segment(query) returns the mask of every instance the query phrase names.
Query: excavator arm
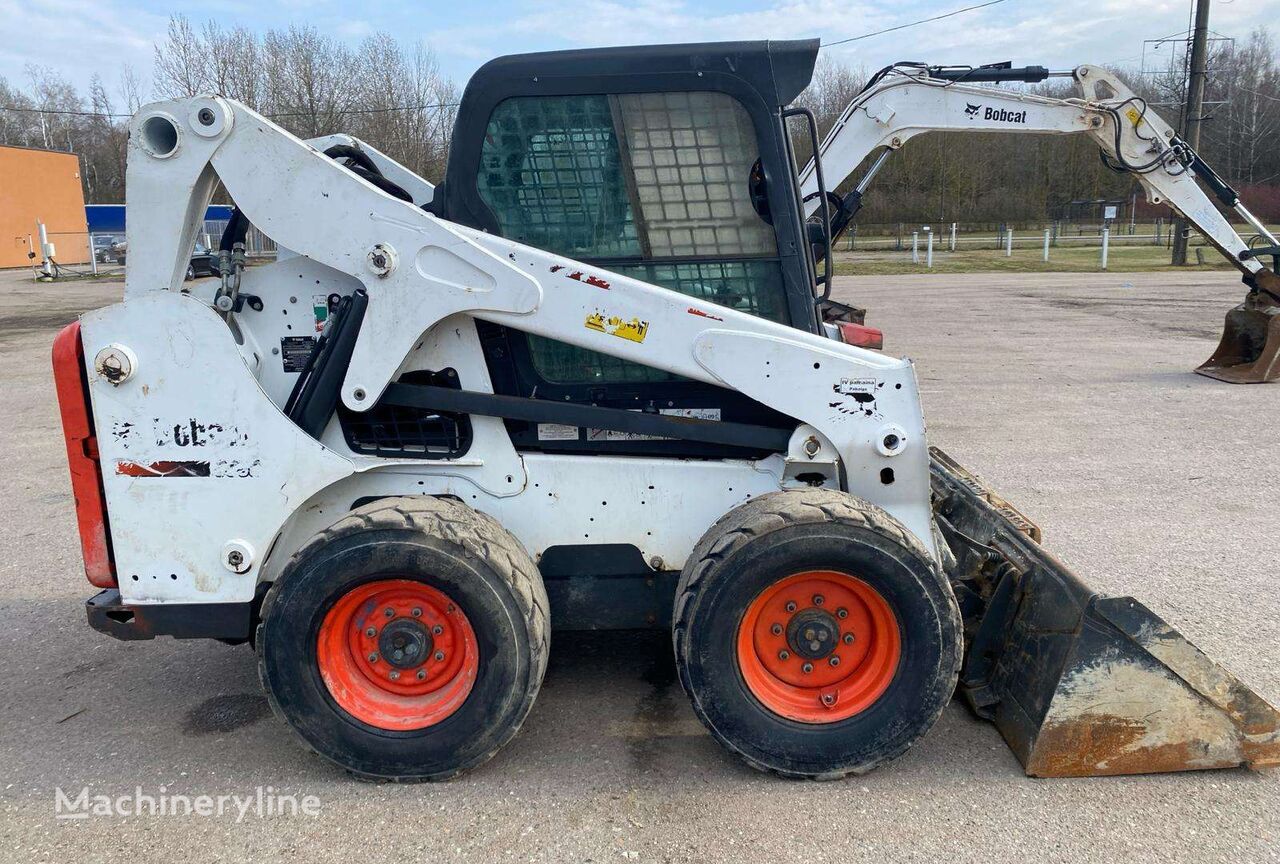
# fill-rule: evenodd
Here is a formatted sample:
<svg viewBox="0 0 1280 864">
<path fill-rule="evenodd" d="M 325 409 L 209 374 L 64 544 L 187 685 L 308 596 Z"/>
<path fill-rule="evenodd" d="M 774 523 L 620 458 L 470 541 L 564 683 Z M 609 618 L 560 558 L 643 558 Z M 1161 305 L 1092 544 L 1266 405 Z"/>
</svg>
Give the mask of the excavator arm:
<svg viewBox="0 0 1280 864">
<path fill-rule="evenodd" d="M 833 238 L 850 226 L 871 181 L 891 153 L 919 134 L 936 131 L 1059 134 L 1086 133 L 1098 143 L 1104 161 L 1115 170 L 1134 174 L 1152 203 L 1164 203 L 1176 210 L 1240 271 L 1250 291 L 1244 302 L 1229 313 L 1222 341 L 1212 358 L 1195 371 L 1235 384 L 1269 381 L 1280 377 L 1280 278 L 1260 260 L 1258 253 L 1271 254 L 1267 249 L 1252 251 L 1203 187 L 1252 227 L 1275 248 L 1280 242 L 1241 202 L 1237 193 L 1138 96 L 1106 69 L 1083 65 L 1069 72 L 1053 73 L 1039 66 L 1016 69 L 999 67 L 955 68 L 900 64 L 881 70 L 845 110 L 818 148 L 820 167 L 811 159 L 800 177 L 806 217 L 820 213 L 823 196 L 827 199 Z M 1054 98 L 979 85 L 1004 81 L 1036 82 L 1052 76 L 1072 77 L 1081 95 L 1074 98 Z M 877 154 L 852 191 L 842 197 L 821 189 L 823 178 L 833 188 L 842 185 L 871 154 Z"/>
</svg>

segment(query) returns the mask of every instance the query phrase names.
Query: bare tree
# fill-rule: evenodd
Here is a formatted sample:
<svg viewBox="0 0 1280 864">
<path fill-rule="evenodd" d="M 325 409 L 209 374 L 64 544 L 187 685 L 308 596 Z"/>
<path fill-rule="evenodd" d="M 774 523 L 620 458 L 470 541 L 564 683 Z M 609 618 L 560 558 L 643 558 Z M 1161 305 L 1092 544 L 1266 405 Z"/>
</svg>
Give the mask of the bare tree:
<svg viewBox="0 0 1280 864">
<path fill-rule="evenodd" d="M 129 113 L 135 113 L 143 103 L 145 86 L 140 76 L 131 64 L 121 63 L 119 85 L 118 89 L 123 103 L 124 110 Z"/>
<path fill-rule="evenodd" d="M 185 16 L 175 15 L 169 19 L 166 39 L 154 48 L 154 88 L 159 95 L 169 98 L 190 96 L 211 90 L 207 58 L 204 52 L 203 41 Z"/>
<path fill-rule="evenodd" d="M 354 47 L 307 26 L 260 33 L 211 21 L 197 26 L 181 15 L 171 17 L 167 33 L 155 47 L 154 92 L 165 98 L 213 92 L 245 102 L 302 138 L 344 131 L 363 139 L 428 179 L 439 181 L 445 172 L 459 94 L 457 83 L 441 73 L 434 54 L 423 44 L 406 44 L 385 33 L 373 34 Z M 869 193 L 860 222 L 1030 221 L 1051 217 L 1071 200 L 1127 199 L 1135 189 L 1133 177 L 1108 172 L 1098 161 L 1096 145 L 1082 136 L 1035 137 L 966 133 L 938 133 L 916 137 L 890 159 Z M 50 68 L 27 67 L 25 87 L 0 80 L 0 143 L 68 150 L 80 154 L 87 201 L 123 201 L 127 122 L 116 114 L 138 110 L 148 88 L 134 68 L 121 67 L 115 98 L 96 77 L 84 97 Z M 1280 219 L 1280 65 L 1270 32 L 1261 28 L 1234 44 L 1222 43 L 1211 56 L 1207 98 L 1210 108 L 1202 128 L 1204 154 L 1265 218 Z M 868 76 L 823 56 L 800 102 L 814 111 L 821 133 L 827 132 Z M 1179 103 L 1183 74 L 1176 56 L 1166 74 L 1128 83 L 1151 102 Z M 793 127 L 798 159 L 809 158 L 808 135 Z M 1030 90 L 1056 96 L 1068 95 L 1066 85 L 1052 83 Z"/>
</svg>

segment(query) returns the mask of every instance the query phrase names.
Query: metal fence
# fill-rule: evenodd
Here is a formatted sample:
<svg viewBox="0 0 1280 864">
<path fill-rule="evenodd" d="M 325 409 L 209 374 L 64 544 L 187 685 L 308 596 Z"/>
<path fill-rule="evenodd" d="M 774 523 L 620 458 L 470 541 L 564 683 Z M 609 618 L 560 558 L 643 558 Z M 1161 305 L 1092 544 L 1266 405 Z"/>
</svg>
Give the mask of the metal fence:
<svg viewBox="0 0 1280 864">
<path fill-rule="evenodd" d="M 913 262 L 931 266 L 933 254 L 987 250 L 999 255 L 1010 255 L 1016 250 L 1043 250 L 1044 261 L 1051 261 L 1050 249 L 1097 248 L 1102 256 L 1102 268 L 1106 268 L 1104 247 L 1171 246 L 1174 232 L 1172 221 L 1158 220 L 1135 222 L 1090 223 L 1055 221 L 1006 223 L 854 223 L 835 244 L 835 251 L 844 253 L 887 252 L 909 253 Z M 50 232 L 47 239 L 55 246 L 56 269 L 66 276 L 103 275 L 122 272 L 128 257 L 123 234 Z M 251 258 L 273 257 L 277 252 L 276 242 L 251 225 L 245 240 L 246 254 Z M 224 220 L 204 222 L 196 241 L 206 249 L 216 249 L 228 223 Z M 26 238 L 33 268 L 40 268 L 42 263 L 39 240 L 33 235 Z M 1189 242 L 1198 261 L 1203 259 L 1206 242 L 1196 231 L 1189 232 Z M 1250 246 L 1265 239 L 1240 226 L 1236 226 Z"/>
<path fill-rule="evenodd" d="M 1006 223 L 967 223 L 951 222 L 924 224 L 898 223 L 855 223 L 837 242 L 836 251 L 910 251 L 914 244 L 923 246 L 931 234 L 936 251 L 955 251 L 987 248 L 999 250 L 1008 246 L 1012 235 L 1012 248 L 1040 248 L 1048 231 L 1050 246 L 1099 246 L 1106 230 L 1111 245 L 1140 245 L 1171 246 L 1174 229 L 1171 221 L 1159 219 L 1145 222 L 1081 223 L 1057 221 Z M 1205 241 L 1196 231 L 1189 233 L 1190 245 L 1204 245 Z M 1247 242 L 1253 234 L 1238 226 Z"/>
<path fill-rule="evenodd" d="M 277 250 L 277 246 L 274 240 L 264 234 L 255 226 L 250 225 L 245 241 L 246 254 L 250 257 L 274 256 Z M 228 223 L 224 220 L 219 221 L 208 221 L 204 222 L 203 238 L 200 242 L 208 249 L 217 249 L 222 234 Z"/>
</svg>

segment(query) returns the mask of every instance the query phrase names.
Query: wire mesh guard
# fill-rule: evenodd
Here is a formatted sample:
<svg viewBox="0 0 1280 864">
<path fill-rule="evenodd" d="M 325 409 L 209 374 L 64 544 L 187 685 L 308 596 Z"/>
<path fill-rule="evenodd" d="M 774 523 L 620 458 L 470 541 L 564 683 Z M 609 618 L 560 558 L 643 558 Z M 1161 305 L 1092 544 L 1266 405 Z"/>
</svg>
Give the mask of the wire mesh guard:
<svg viewBox="0 0 1280 864">
<path fill-rule="evenodd" d="M 787 319 L 774 230 L 753 211 L 746 182 L 758 154 L 752 121 L 741 104 L 725 93 L 681 92 L 613 96 L 525 97 L 506 100 L 493 111 L 482 152 L 478 190 L 498 221 L 503 236 L 583 260 L 599 262 L 611 270 L 725 306 L 778 321 Z M 540 337 L 528 337 L 532 359 L 539 376 L 562 384 L 673 381 L 673 375 Z"/>
</svg>

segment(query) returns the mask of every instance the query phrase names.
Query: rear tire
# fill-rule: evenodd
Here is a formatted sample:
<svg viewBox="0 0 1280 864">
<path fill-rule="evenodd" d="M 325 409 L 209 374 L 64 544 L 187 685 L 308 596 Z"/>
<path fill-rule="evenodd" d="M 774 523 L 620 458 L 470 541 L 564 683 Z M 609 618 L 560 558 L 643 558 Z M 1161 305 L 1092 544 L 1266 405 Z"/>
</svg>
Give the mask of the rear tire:
<svg viewBox="0 0 1280 864">
<path fill-rule="evenodd" d="M 672 636 L 680 679 L 697 715 L 718 741 L 753 767 L 788 777 L 828 779 L 866 772 L 902 754 L 934 724 L 953 693 L 962 657 L 962 622 L 953 592 L 924 547 L 885 511 L 852 496 L 828 490 L 810 489 L 771 493 L 734 509 L 708 530 L 690 556 L 678 584 Z"/>
<path fill-rule="evenodd" d="M 549 643 L 548 602 L 538 569 L 518 541 L 494 520 L 456 501 L 426 497 L 383 499 L 355 510 L 299 548 L 266 595 L 255 640 L 261 678 L 274 711 L 316 752 L 361 777 L 402 781 L 447 779 L 488 760 L 516 734 L 531 708 L 545 673 Z"/>
</svg>

